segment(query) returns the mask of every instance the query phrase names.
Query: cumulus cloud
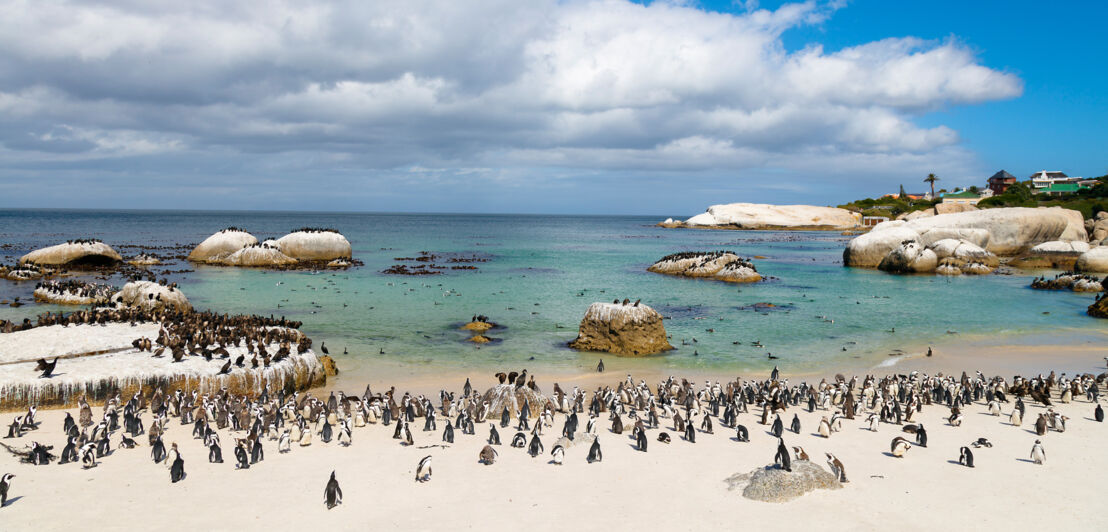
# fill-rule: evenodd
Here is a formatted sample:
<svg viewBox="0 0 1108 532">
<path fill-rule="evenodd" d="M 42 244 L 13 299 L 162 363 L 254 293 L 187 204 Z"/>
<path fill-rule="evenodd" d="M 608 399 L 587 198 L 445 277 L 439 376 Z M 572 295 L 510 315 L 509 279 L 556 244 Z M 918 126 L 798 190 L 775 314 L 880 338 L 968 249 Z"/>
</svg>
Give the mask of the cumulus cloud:
<svg viewBox="0 0 1108 532">
<path fill-rule="evenodd" d="M 788 52 L 780 36 L 791 28 L 820 23 L 842 6 L 836 2 L 802 2 L 766 11 L 753 2 L 740 14 L 706 12 L 681 1 L 640 5 L 621 0 L 328 1 L 153 2 L 7 1 L 0 23 L 0 160 L 9 163 L 1 178 L 58 175 L 83 169 L 118 183 L 159 172 L 203 186 L 213 173 L 268 185 L 309 170 L 339 182 L 354 174 L 365 187 L 410 183 L 410 175 L 478 179 L 499 183 L 594 179 L 599 169 L 628 180 L 664 174 L 758 176 L 767 169 L 790 171 L 796 180 L 815 179 L 810 172 L 847 173 L 862 166 L 872 178 L 908 162 L 942 161 L 950 169 L 973 162 L 953 129 L 918 125 L 918 116 L 938 109 L 1016 97 L 1023 89 L 1017 76 L 981 65 L 971 48 L 953 39 L 936 43 L 908 37 L 884 39 L 830 52 L 815 44 Z"/>
</svg>

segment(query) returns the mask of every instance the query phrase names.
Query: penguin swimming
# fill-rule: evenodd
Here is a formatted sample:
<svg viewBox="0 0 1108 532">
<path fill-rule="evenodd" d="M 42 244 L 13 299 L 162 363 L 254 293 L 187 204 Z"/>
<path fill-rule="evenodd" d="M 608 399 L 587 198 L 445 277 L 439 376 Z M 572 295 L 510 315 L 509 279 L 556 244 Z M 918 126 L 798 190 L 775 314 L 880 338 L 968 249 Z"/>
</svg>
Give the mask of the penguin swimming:
<svg viewBox="0 0 1108 532">
<path fill-rule="evenodd" d="M 775 465 L 779 466 L 787 472 L 791 472 L 791 459 L 787 448 L 784 443 L 783 438 L 779 438 L 777 449 L 774 460 Z"/>
<path fill-rule="evenodd" d="M 969 447 L 965 446 L 960 448 L 960 452 L 959 463 L 967 467 L 972 468 L 974 467 L 974 457 Z"/>
<path fill-rule="evenodd" d="M 325 503 L 327 509 L 331 509 L 342 502 L 342 492 L 335 475 L 335 471 L 332 472 L 325 488 Z"/>
<path fill-rule="evenodd" d="M 590 448 L 587 458 L 588 463 L 598 462 L 602 461 L 602 454 L 598 438 L 595 438 Z"/>
<path fill-rule="evenodd" d="M 431 467 L 431 463 L 432 457 L 429 455 L 421 459 L 417 466 L 415 477 L 415 480 L 422 483 L 430 480 L 432 472 Z"/>
<path fill-rule="evenodd" d="M 847 483 L 848 481 L 845 473 L 845 469 L 841 461 L 836 456 L 828 452 L 825 454 L 827 458 L 827 462 L 831 470 L 832 474 L 834 474 L 840 483 Z"/>
<path fill-rule="evenodd" d="M 1036 439 L 1031 452 L 1030 457 L 1035 463 L 1041 465 L 1045 463 L 1046 454 L 1040 440 Z"/>
</svg>

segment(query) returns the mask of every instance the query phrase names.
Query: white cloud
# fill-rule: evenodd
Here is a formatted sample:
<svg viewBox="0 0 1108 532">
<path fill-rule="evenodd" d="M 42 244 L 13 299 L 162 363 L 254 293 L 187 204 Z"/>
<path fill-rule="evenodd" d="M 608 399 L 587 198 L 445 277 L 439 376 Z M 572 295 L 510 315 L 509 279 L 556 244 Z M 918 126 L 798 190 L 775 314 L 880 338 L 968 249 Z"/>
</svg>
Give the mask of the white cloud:
<svg viewBox="0 0 1108 532">
<path fill-rule="evenodd" d="M 215 159 L 244 174 L 293 172 L 309 161 L 343 172 L 360 171 L 390 179 L 418 168 L 506 180 L 515 176 L 564 175 L 556 170 L 675 171 L 791 169 L 798 174 L 836 164 L 866 166 L 873 176 L 907 162 L 926 164 L 941 156 L 970 164 L 972 155 L 958 147 L 958 133 L 944 126 L 918 126 L 916 116 L 933 110 L 1020 96 L 1023 84 L 1016 76 L 981 65 L 972 50 L 958 41 L 928 42 L 912 38 L 885 39 L 828 53 L 817 44 L 789 53 L 780 38 L 787 29 L 822 22 L 842 5 L 837 2 L 787 4 L 771 12 L 755 6 L 738 15 L 706 12 L 682 1 L 638 5 L 622 0 L 349 1 L 136 2 L 51 2 L 0 0 L 0 161 L 17 161 L 24 167 L 55 162 L 62 151 L 67 160 L 165 156 L 168 152 Z M 246 154 L 282 154 L 260 164 Z"/>
</svg>

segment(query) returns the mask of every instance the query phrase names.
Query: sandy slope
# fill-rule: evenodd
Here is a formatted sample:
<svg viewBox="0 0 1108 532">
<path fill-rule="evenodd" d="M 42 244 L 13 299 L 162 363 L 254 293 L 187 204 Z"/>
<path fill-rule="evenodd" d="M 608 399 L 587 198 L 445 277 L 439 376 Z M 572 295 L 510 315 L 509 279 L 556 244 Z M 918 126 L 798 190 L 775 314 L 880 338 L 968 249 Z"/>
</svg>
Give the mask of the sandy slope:
<svg viewBox="0 0 1108 532">
<path fill-rule="evenodd" d="M 412 425 L 416 446 L 409 449 L 391 438 L 392 428 L 374 424 L 356 431 L 350 448 L 319 442 L 279 456 L 275 442 L 266 442 L 266 460 L 247 471 L 234 470 L 230 434 L 222 432 L 225 464 L 207 464 L 207 451 L 191 435 L 191 427 L 172 422 L 166 440 L 180 443 L 188 477 L 174 486 L 165 466 L 151 463 L 145 436 L 135 450 L 118 449 L 93 470 L 82 470 L 78 464 L 38 466 L 19 464 L 5 452 L 0 458 L 0 471 L 17 473 L 8 504 L 0 513 L 6 530 L 51 530 L 90 525 L 98 529 L 274 529 L 348 530 L 387 527 L 423 530 L 451 528 L 474 529 L 522 524 L 538 530 L 663 529 L 765 525 L 787 528 L 810 527 L 836 530 L 889 528 L 917 530 L 938 526 L 980 529 L 997 526 L 1100 525 L 1101 494 L 1090 486 L 1090 473 L 1108 467 L 1108 426 L 1091 421 L 1093 406 L 1082 399 L 1056 408 L 1072 418 L 1066 432 L 1043 436 L 1049 459 L 1043 467 L 1026 461 L 1035 438 L 1032 422 L 1017 428 L 1007 424 L 1008 404 L 1001 418 L 989 416 L 981 404 L 969 409 L 963 427 L 948 427 L 945 408 L 931 405 L 916 418 L 929 428 L 930 447 L 911 449 L 904 460 L 887 456 L 890 439 L 900 434 L 898 426 L 883 424 L 876 434 L 864 429 L 861 420 L 845 422 L 843 431 L 826 440 L 813 433 L 822 411 L 800 413 L 803 429 L 799 435 L 786 432 L 786 444 L 801 445 L 822 466 L 824 450 L 836 453 L 845 465 L 851 482 L 839 491 L 812 493 L 783 505 L 752 501 L 726 489 L 725 478 L 772 462 L 775 441 L 753 412 L 739 417 L 751 432 L 751 443 L 737 443 L 733 432 L 717 424 L 715 434 L 699 434 L 695 445 L 674 434 L 669 446 L 656 442 L 657 431 L 651 430 L 649 453 L 635 451 L 630 436 L 609 434 L 607 421 L 599 423 L 604 462 L 588 465 L 584 445 L 569 449 L 564 467 L 550 465 L 548 455 L 534 459 L 508 445 L 514 430 L 501 428 L 500 460 L 492 466 L 479 465 L 476 457 L 488 433 L 488 424 L 478 426 L 476 437 L 458 434 L 455 446 L 420 449 L 441 444 L 441 432 L 423 433 L 421 419 Z M 40 412 L 41 428 L 16 441 L 61 444 L 62 411 Z M 972 470 L 956 464 L 958 448 L 979 437 L 992 439 L 994 448 L 975 450 L 978 466 Z M 328 512 L 323 505 L 323 489 L 331 470 L 336 470 L 345 496 L 344 504 Z M 434 477 L 427 485 L 414 482 L 415 464 L 426 454 L 434 456 Z M 542 439 L 549 452 L 564 419 L 560 415 Z M 1028 420 L 1042 409 L 1028 402 Z M 787 425 L 797 408 L 782 416 Z M 6 426 L 11 414 L 0 417 Z"/>
</svg>

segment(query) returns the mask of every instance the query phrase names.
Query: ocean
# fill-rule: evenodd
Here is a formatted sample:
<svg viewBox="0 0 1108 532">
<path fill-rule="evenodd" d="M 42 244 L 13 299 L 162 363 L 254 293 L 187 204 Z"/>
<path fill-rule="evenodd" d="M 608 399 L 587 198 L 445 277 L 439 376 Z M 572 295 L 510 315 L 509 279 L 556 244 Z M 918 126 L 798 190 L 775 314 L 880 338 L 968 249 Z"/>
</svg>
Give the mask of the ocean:
<svg viewBox="0 0 1108 532">
<path fill-rule="evenodd" d="M 379 366 L 465 370 L 509 367 L 571 371 L 595 366 L 602 354 L 577 352 L 566 347 L 590 302 L 637 298 L 662 313 L 675 350 L 623 364 L 660 370 L 763 372 L 776 365 L 789 372 L 816 372 L 840 365 L 873 366 L 900 354 L 898 350 L 924 349 L 929 343 L 1103 330 L 1104 324 L 1084 313 L 1093 295 L 1028 289 L 1033 272 L 975 277 L 901 276 L 841 266 L 841 251 L 850 237 L 831 232 L 732 231 L 664 229 L 653 225 L 666 216 L 573 216 L 255 212 L 8 210 L 0 213 L 0 260 L 10 264 L 27 251 L 73 238 L 100 238 L 127 257 L 138 253 L 125 245 L 172 246 L 197 243 L 225 226 L 243 227 L 260 239 L 275 238 L 302 226 L 338 228 L 352 243 L 354 256 L 365 265 L 345 271 L 269 271 L 172 263 L 153 268 L 158 271 L 189 269 L 193 272 L 158 275 L 176 281 L 195 307 L 222 312 L 284 316 L 304 323 L 302 329 L 331 352 L 341 368 L 370 374 Z M 672 252 L 728 249 L 750 258 L 768 281 L 742 285 L 665 276 L 645 271 L 652 262 Z M 440 276 L 400 276 L 381 273 L 402 258 L 418 256 L 422 251 L 438 255 L 443 266 L 449 258 L 479 258 L 474 270 L 444 270 Z M 19 297 L 29 303 L 19 308 L 0 306 L 0 319 L 17 319 L 70 308 L 32 303 L 33 282 L 0 281 L 0 301 Z M 458 328 L 475 314 L 484 314 L 501 326 L 488 333 L 496 341 L 479 347 L 465 341 L 470 335 Z M 755 303 L 772 303 L 772 308 L 754 308 Z"/>
</svg>

